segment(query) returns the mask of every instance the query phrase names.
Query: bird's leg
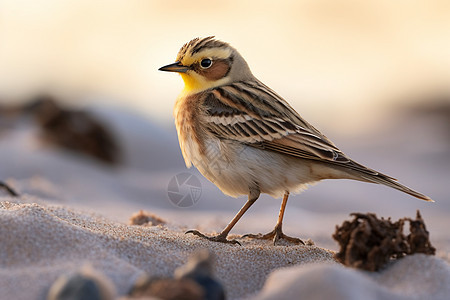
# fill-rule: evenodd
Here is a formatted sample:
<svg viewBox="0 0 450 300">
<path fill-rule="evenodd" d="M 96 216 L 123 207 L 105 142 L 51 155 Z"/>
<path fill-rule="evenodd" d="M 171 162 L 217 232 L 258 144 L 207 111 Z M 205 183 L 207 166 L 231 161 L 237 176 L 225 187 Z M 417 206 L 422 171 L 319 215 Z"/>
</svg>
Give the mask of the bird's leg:
<svg viewBox="0 0 450 300">
<path fill-rule="evenodd" d="M 228 240 L 227 237 L 230 231 L 245 213 L 253 204 L 258 198 L 260 194 L 259 189 L 251 189 L 249 193 L 248 199 L 244 206 L 243 206 L 231 221 L 219 235 L 210 237 L 203 234 L 196 230 L 190 230 L 185 233 L 191 233 L 200 237 L 210 240 L 210 241 L 226 243 L 237 244 L 242 245 L 238 241 L 234 240 Z"/>
<path fill-rule="evenodd" d="M 244 237 L 260 239 L 273 239 L 273 242 L 275 246 L 277 242 L 277 241 L 281 239 L 284 239 L 290 242 L 297 244 L 303 244 L 304 246 L 304 242 L 300 239 L 292 237 L 285 235 L 282 231 L 282 223 L 287 202 L 289 196 L 289 192 L 286 191 L 283 197 L 283 198 L 278 218 L 277 223 L 274 229 L 270 232 L 266 234 L 248 234 L 244 235 Z"/>
</svg>

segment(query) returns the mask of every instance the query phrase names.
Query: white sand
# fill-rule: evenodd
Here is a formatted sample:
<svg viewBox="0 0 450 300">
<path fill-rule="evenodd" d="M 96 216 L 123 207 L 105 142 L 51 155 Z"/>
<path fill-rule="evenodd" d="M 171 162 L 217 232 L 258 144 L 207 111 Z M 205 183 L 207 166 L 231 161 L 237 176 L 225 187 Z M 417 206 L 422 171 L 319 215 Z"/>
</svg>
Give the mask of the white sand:
<svg viewBox="0 0 450 300">
<path fill-rule="evenodd" d="M 303 299 L 363 299 L 367 300 L 384 299 L 398 300 L 403 299 L 448 299 L 450 292 L 450 266 L 439 258 L 418 254 L 404 258 L 391 264 L 388 268 L 378 273 L 373 273 L 346 268 L 340 265 L 332 264 L 318 264 L 303 266 L 298 266 L 273 272 L 268 279 L 262 292 L 255 299 L 271 300 L 280 299 L 296 299 L 300 294 Z"/>
<path fill-rule="evenodd" d="M 145 272 L 154 276 L 172 276 L 175 269 L 186 262 L 188 255 L 201 248 L 209 248 L 216 256 L 215 274 L 225 286 L 228 296 L 232 299 L 247 296 L 261 289 L 268 274 L 275 269 L 304 263 L 332 261 L 332 252 L 313 246 L 282 246 L 276 247 L 264 242 L 243 241 L 243 246 L 229 245 L 208 242 L 191 235 L 185 235 L 182 230 L 163 226 L 146 227 L 120 224 L 89 213 L 82 213 L 59 207 L 50 206 L 46 207 L 35 204 L 18 204 L 6 201 L 14 199 L 2 198 L 0 214 L 0 237 L 1 243 L 0 248 L 2 268 L 0 280 L 3 299 L 42 299 L 52 283 L 59 275 L 69 271 L 75 271 L 85 264 L 89 264 L 109 277 L 115 285 L 120 295 L 126 293 L 137 278 Z"/>
<path fill-rule="evenodd" d="M 425 146 L 406 153 L 400 151 L 410 138 L 414 145 L 415 135 L 402 134 L 404 144 L 396 146 L 396 139 L 388 144 L 399 151 L 395 156 L 375 147 L 372 138 L 367 147 L 356 148 L 356 154 L 350 153 L 355 158 L 376 159 L 368 164 L 398 178 L 432 197 L 438 202 L 430 204 L 379 186 L 347 181 L 328 181 L 316 186 L 299 196 L 292 196 L 286 212 L 284 227 L 287 234 L 305 239 L 312 238 L 317 245 L 335 250 L 338 246 L 330 239 L 335 225 L 343 222 L 351 212 L 376 212 L 379 216 L 397 218 L 414 215 L 419 208 L 431 234 L 431 240 L 441 258 L 414 256 L 399 261 L 382 272 L 372 274 L 345 268 L 332 261 L 331 251 L 317 247 L 291 246 L 272 246 L 269 242 L 243 241 L 243 247 L 211 243 L 183 233 L 187 229 L 198 228 L 206 233 L 221 230 L 242 205 L 246 199 L 232 199 L 225 196 L 193 170 L 188 170 L 202 181 L 202 197 L 195 207 L 184 209 L 172 206 L 167 197 L 167 184 L 174 175 L 187 171 L 182 164 L 175 137 L 160 140 L 160 136 L 174 132 L 159 128 L 124 112 L 102 112 L 116 129 L 125 149 L 125 164 L 119 168 L 112 169 L 63 151 L 48 149 L 38 143 L 34 130 L 25 126 L 3 134 L 0 144 L 0 179 L 8 182 L 24 196 L 17 199 L 0 195 L 0 299 L 44 299 L 50 286 L 59 275 L 75 272 L 87 264 L 108 277 L 116 287 L 118 295 L 123 295 L 142 274 L 147 273 L 157 276 L 171 276 L 176 268 L 186 262 L 188 255 L 199 248 L 210 248 L 216 255 L 215 275 L 223 282 L 230 299 L 250 297 L 272 299 L 288 299 L 303 296 L 310 299 L 323 299 L 330 295 L 337 299 L 448 299 L 450 282 L 449 265 L 445 260 L 450 261 L 449 215 L 450 209 L 447 187 L 449 175 L 447 162 L 431 152 L 433 135 L 426 135 L 430 142 Z M 231 233 L 253 233 L 270 231 L 275 224 L 280 202 L 263 195 L 236 226 Z M 129 217 L 142 209 L 155 213 L 168 221 L 167 226 L 146 227 L 126 225 Z M 359 139 L 358 144 L 367 145 Z"/>
<path fill-rule="evenodd" d="M 143 272 L 154 276 L 171 277 L 175 269 L 186 262 L 188 255 L 201 248 L 208 248 L 217 256 L 213 272 L 224 285 L 229 299 L 244 298 L 253 294 L 256 299 L 294 299 L 301 295 L 307 299 L 444 299 L 450 294 L 450 265 L 438 258 L 421 255 L 406 258 L 392 264 L 386 269 L 377 273 L 364 272 L 343 267 L 334 262 L 330 251 L 313 246 L 273 246 L 266 242 L 242 240 L 242 246 L 211 243 L 190 235 L 185 235 L 181 229 L 171 226 L 135 226 L 120 224 L 91 213 L 83 213 L 60 207 L 31 204 L 17 204 L 15 199 L 2 197 L 0 207 L 0 256 L 1 266 L 0 277 L 1 299 L 44 299 L 51 285 L 59 275 L 75 272 L 86 264 L 106 275 L 114 284 L 119 295 L 124 295 Z M 261 294 L 255 296 L 263 286 L 268 275 L 270 276 Z"/>
</svg>

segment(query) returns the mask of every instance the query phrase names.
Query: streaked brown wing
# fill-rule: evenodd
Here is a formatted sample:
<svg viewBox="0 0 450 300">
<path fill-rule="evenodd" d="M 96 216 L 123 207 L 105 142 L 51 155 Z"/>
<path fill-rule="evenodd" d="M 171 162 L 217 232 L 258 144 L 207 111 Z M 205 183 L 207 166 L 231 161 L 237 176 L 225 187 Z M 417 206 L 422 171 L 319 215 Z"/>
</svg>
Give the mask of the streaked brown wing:
<svg viewBox="0 0 450 300">
<path fill-rule="evenodd" d="M 264 149 L 295 157 L 321 161 L 351 169 L 371 175 L 377 175 L 378 173 L 351 160 L 343 153 L 327 138 L 311 125 L 302 119 L 286 101 L 265 86 L 256 82 L 238 82 L 232 84 L 212 89 L 204 93 L 204 103 L 207 115 L 206 119 L 208 130 L 221 139 L 235 140 L 253 147 Z"/>
<path fill-rule="evenodd" d="M 316 130 L 311 130 L 312 126 L 302 120 L 301 125 L 296 119 L 300 117 L 292 108 L 274 98 L 274 92 L 266 90 L 264 86 L 252 86 L 240 82 L 233 84 L 216 88 L 204 94 L 204 104 L 207 114 L 206 120 L 209 130 L 219 138 L 235 140 L 254 147 L 263 148 L 294 156 L 311 159 L 337 160 L 342 161 L 348 160 L 334 144 Z M 289 114 L 294 114 L 298 116 L 293 120 L 289 118 Z M 302 124 L 308 125 L 303 128 Z"/>
</svg>

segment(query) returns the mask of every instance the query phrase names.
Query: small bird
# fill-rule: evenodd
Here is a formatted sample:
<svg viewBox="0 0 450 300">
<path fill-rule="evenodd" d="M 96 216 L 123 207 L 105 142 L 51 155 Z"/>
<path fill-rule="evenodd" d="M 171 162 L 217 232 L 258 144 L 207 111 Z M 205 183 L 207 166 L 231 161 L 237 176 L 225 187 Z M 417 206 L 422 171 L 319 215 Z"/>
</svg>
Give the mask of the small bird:
<svg viewBox="0 0 450 300">
<path fill-rule="evenodd" d="M 277 223 L 274 230 L 265 235 L 257 234 L 244 235 L 251 238 L 272 239 L 275 245 L 280 238 L 298 244 L 305 244 L 299 239 L 285 235 L 282 230 L 282 222 L 289 194 L 303 190 L 309 185 L 324 179 L 349 179 L 386 185 L 423 200 L 433 202 L 430 198 L 399 183 L 394 178 L 366 167 L 352 160 L 336 147 L 334 143 L 306 121 L 279 95 L 256 78 L 252 73 L 247 63 L 235 48 L 212 37 L 196 38 L 183 45 L 178 54 L 175 63 L 164 66 L 158 70 L 179 73 L 186 85 L 176 101 L 174 114 L 180 147 L 187 167 L 195 166 L 205 177 L 230 196 L 248 195 L 248 200 L 222 232 L 215 236 L 207 236 L 194 229 L 187 232 L 212 241 L 239 244 L 237 240 L 228 240 L 227 236 L 233 227 L 263 192 L 277 198 L 282 197 L 282 202 Z"/>
</svg>

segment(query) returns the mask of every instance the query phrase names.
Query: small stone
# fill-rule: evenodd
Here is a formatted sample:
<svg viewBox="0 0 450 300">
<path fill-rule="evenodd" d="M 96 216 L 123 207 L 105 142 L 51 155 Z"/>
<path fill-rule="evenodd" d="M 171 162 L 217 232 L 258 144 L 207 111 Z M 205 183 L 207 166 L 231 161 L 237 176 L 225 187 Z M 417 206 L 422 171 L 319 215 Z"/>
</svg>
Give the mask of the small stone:
<svg viewBox="0 0 450 300">
<path fill-rule="evenodd" d="M 62 275 L 54 282 L 49 291 L 47 300 L 77 300 L 81 299 L 86 300 L 111 300 L 115 299 L 115 290 L 113 285 L 106 277 L 89 267 L 85 267 L 78 273 L 67 275 Z"/>
<path fill-rule="evenodd" d="M 198 283 L 201 287 L 202 286 L 205 292 L 205 299 L 212 300 L 220 300 L 225 299 L 225 293 L 224 289 L 222 285 L 218 280 L 214 278 L 212 270 L 214 259 L 213 254 L 206 249 L 203 249 L 192 255 L 188 260 L 186 264 L 176 269 L 175 274 L 175 278 L 186 279 L 191 279 Z"/>
<path fill-rule="evenodd" d="M 138 280 L 126 299 L 148 299 L 148 297 L 154 297 L 158 299 L 169 300 L 200 300 L 205 299 L 203 289 L 199 284 L 192 280 L 188 279 L 152 278 L 144 276 Z"/>
<path fill-rule="evenodd" d="M 305 245 L 310 246 L 315 246 L 315 242 L 311 239 L 309 238 L 305 241 Z"/>
</svg>

